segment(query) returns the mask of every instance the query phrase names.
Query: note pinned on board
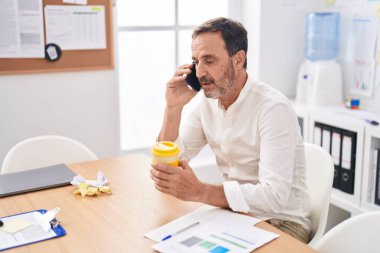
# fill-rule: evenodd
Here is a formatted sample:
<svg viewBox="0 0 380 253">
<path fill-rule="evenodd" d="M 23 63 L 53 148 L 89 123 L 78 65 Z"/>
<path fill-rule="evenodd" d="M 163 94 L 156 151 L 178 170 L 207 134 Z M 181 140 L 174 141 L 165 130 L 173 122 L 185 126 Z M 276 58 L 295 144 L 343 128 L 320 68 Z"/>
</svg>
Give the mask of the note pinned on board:
<svg viewBox="0 0 380 253">
<path fill-rule="evenodd" d="M 350 67 L 352 68 L 349 80 L 350 84 L 350 93 L 366 97 L 370 97 L 373 95 L 376 66 L 376 57 L 375 53 L 376 45 L 376 40 L 378 32 L 378 23 L 376 17 L 356 15 L 351 21 L 351 25 L 349 33 L 350 34 L 350 38 L 348 42 L 348 58 L 350 63 Z"/>
<path fill-rule="evenodd" d="M 74 4 L 87 5 L 87 0 L 63 0 L 63 4 L 64 3 Z"/>
<path fill-rule="evenodd" d="M 6 1 L 0 1 L 0 39 L 1 37 L 0 46 L 0 58 L 44 58 L 44 43 L 43 10 L 43 5 L 42 0 L 30 1 L 25 1 L 21 2 L 16 0 L 8 0 Z"/>
<path fill-rule="evenodd" d="M 325 4 L 328 5 L 334 5 L 335 4 L 335 0 L 324 0 Z"/>
<path fill-rule="evenodd" d="M 105 9 L 105 7 L 101 5 L 87 6 L 76 6 L 54 5 L 47 5 L 45 8 L 45 17 L 46 37 L 47 43 L 55 43 L 63 50 L 106 49 Z"/>
</svg>

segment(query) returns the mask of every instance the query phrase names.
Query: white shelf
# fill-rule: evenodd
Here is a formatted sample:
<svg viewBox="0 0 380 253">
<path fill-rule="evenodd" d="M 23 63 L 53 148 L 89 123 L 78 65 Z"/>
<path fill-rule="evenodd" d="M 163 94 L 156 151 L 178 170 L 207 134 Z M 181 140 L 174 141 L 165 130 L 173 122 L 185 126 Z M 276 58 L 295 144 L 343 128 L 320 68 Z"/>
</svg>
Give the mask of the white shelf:
<svg viewBox="0 0 380 253">
<path fill-rule="evenodd" d="M 380 127 L 374 127 L 366 123 L 362 118 L 358 116 L 359 111 L 353 112 L 340 106 L 314 106 L 312 107 L 305 104 L 301 104 L 293 101 L 291 103 L 296 112 L 297 116 L 304 119 L 304 125 L 308 126 L 308 130 L 303 132 L 308 134 L 303 136 L 306 142 L 312 142 L 313 136 L 314 123 L 317 122 L 357 133 L 356 148 L 355 173 L 354 184 L 354 194 L 349 194 L 337 189 L 333 188 L 330 203 L 349 212 L 353 215 L 370 210 L 380 210 L 380 206 L 373 204 L 363 202 L 364 187 L 368 187 L 362 181 L 368 177 L 366 174 L 367 169 L 362 169 L 368 167 L 364 165 L 369 159 L 366 154 L 369 152 L 364 152 L 364 142 L 368 142 L 371 143 L 372 138 L 379 138 L 379 146 L 380 144 Z M 366 134 L 367 129 L 370 129 L 370 137 Z M 369 138 L 368 140 L 364 138 Z"/>
<path fill-rule="evenodd" d="M 374 190 L 375 185 L 369 186 L 373 183 L 370 180 L 372 176 L 376 177 L 376 172 L 372 171 L 373 167 L 372 160 L 373 162 L 373 157 L 372 153 L 374 148 L 380 148 L 380 126 L 367 125 L 365 130 L 364 156 L 363 169 L 362 192 L 361 203 L 361 207 L 363 211 L 380 211 L 380 206 L 375 204 L 374 203 L 374 196 L 370 196 L 369 192 Z"/>
<path fill-rule="evenodd" d="M 337 189 L 333 188 L 331 198 L 330 203 L 340 208 L 349 212 L 353 215 L 364 212 L 363 211 L 362 209 L 361 209 L 359 204 L 351 200 L 351 194 L 348 194 Z"/>
</svg>

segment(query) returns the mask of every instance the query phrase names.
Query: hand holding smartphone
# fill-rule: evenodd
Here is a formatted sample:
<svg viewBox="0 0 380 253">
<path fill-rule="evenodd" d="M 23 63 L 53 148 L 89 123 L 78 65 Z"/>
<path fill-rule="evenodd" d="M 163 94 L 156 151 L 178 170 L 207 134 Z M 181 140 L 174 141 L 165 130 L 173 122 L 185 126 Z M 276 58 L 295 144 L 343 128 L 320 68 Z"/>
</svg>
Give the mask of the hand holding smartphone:
<svg viewBox="0 0 380 253">
<path fill-rule="evenodd" d="M 201 87 L 200 83 L 196 75 L 196 69 L 195 64 L 193 61 L 191 71 L 193 71 L 189 74 L 188 74 L 185 80 L 188 85 L 194 90 L 198 92 L 199 90 L 200 92 Z"/>
</svg>

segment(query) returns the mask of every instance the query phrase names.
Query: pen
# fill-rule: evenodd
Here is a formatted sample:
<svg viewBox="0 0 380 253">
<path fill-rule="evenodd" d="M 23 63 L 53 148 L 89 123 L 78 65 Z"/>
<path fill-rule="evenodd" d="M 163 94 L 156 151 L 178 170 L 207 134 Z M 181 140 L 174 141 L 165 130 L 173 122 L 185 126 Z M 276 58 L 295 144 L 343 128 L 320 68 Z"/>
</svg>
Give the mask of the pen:
<svg viewBox="0 0 380 253">
<path fill-rule="evenodd" d="M 364 121 L 372 125 L 377 126 L 379 125 L 379 122 L 374 120 L 367 119 L 363 119 L 366 120 Z"/>
<path fill-rule="evenodd" d="M 199 220 L 198 222 L 193 223 L 177 231 L 172 234 L 170 234 L 163 238 L 161 241 L 164 241 L 184 231 L 189 229 L 190 228 L 196 225 L 200 224 Z"/>
</svg>

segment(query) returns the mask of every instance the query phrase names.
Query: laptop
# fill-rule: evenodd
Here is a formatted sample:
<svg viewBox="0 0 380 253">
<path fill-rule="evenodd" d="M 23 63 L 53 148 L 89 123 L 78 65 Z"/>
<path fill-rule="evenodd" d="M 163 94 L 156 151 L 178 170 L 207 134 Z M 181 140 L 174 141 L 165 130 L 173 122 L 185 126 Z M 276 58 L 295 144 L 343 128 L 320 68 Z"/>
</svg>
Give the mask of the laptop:
<svg viewBox="0 0 380 253">
<path fill-rule="evenodd" d="M 56 187 L 60 186 L 69 185 L 71 181 L 76 174 L 69 168 L 63 164 L 54 165 L 46 167 L 23 171 L 12 173 L 4 174 L 0 175 L 0 197 L 1 197 L 39 190 Z"/>
</svg>

